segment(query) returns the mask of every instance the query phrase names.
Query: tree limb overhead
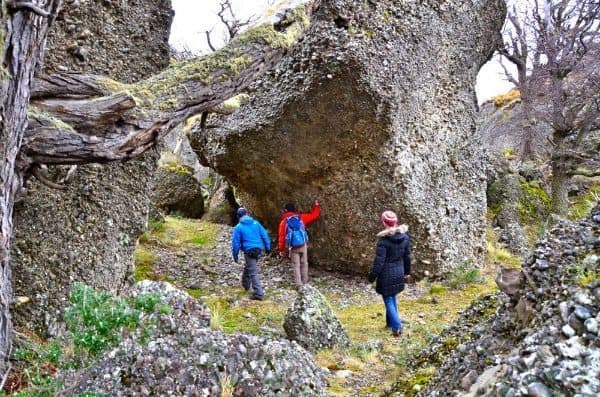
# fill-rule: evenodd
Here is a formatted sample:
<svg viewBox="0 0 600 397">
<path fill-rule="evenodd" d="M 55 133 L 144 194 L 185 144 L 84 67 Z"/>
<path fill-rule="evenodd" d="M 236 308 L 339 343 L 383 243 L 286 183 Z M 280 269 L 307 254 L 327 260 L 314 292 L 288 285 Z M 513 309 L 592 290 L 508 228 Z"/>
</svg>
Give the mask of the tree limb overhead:
<svg viewBox="0 0 600 397">
<path fill-rule="evenodd" d="M 35 163 L 56 164 L 77 164 L 125 160 L 137 157 L 155 144 L 158 138 L 163 136 L 187 118 L 214 107 L 243 90 L 265 72 L 274 67 L 305 30 L 309 23 L 308 12 L 303 5 L 285 15 L 285 29 L 276 29 L 270 24 L 263 24 L 235 37 L 226 47 L 206 56 L 174 64 L 159 74 L 133 84 L 123 84 L 105 77 L 86 74 L 67 73 L 41 77 L 35 81 L 32 90 L 29 115 L 30 120 L 23 144 L 22 166 L 29 168 Z"/>
</svg>

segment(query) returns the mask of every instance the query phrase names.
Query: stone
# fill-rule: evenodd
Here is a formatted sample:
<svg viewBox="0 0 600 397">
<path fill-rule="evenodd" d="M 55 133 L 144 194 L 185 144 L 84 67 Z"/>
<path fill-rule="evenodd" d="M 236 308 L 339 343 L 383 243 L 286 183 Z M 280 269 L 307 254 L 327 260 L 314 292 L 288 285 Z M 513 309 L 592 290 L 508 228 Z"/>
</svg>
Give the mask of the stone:
<svg viewBox="0 0 600 397">
<path fill-rule="evenodd" d="M 419 248 L 419 259 L 425 265 L 415 267 L 415 272 L 447 273 L 468 259 L 481 264 L 485 249 L 485 187 L 482 153 L 473 135 L 475 123 L 474 83 L 478 66 L 486 62 L 495 45 L 504 16 L 505 3 L 498 0 L 482 0 L 467 8 L 460 1 L 450 0 L 443 12 L 438 11 L 438 2 L 399 2 L 384 0 L 371 3 L 347 0 L 320 2 L 311 17 L 311 26 L 301 41 L 290 50 L 273 73 L 254 85 L 251 100 L 226 118 L 215 118 L 215 128 L 201 129 L 196 123 L 191 134 L 191 145 L 206 164 L 212 166 L 232 184 L 240 198 L 273 233 L 277 228 L 281 208 L 287 202 L 294 202 L 302 210 L 308 210 L 314 198 L 318 198 L 326 215 L 309 227 L 311 262 L 318 266 L 354 273 L 364 273 L 372 264 L 371 258 L 362 258 L 361 253 L 373 251 L 371 238 L 382 228 L 377 216 L 385 209 L 395 209 Z M 339 14 L 347 16 L 350 29 L 332 29 Z M 388 67 L 381 66 L 381 58 L 388 61 Z M 297 70 L 302 70 L 302 79 L 297 79 Z M 362 31 L 375 32 L 367 37 Z"/>
<path fill-rule="evenodd" d="M 575 335 L 576 335 L 576 331 L 569 325 L 567 324 L 562 327 L 562 332 L 565 336 L 569 338 Z"/>
<path fill-rule="evenodd" d="M 90 367 L 79 372 L 66 370 L 57 375 L 62 379 L 70 379 L 69 385 L 74 394 L 96 394 L 122 396 L 147 395 L 221 395 L 221 382 L 226 374 L 239 395 L 268 396 L 283 395 L 294 396 L 298 395 L 325 396 L 325 377 L 309 353 L 297 344 L 284 339 L 276 339 L 243 334 L 227 334 L 207 328 L 211 313 L 205 306 L 184 292 L 167 283 L 145 281 L 133 286 L 131 295 L 142 293 L 159 293 L 162 297 L 161 304 L 168 304 L 173 310 L 169 313 L 155 312 L 142 318 L 143 323 L 133 333 L 125 335 L 121 343 L 114 349 L 107 353 Z"/>
<path fill-rule="evenodd" d="M 335 346 L 346 347 L 350 345 L 350 341 L 344 329 L 324 297 L 315 287 L 308 284 L 299 288 L 297 297 L 293 304 L 285 314 L 283 326 L 288 339 L 296 341 L 305 348 L 313 352 L 321 349 Z"/>
<path fill-rule="evenodd" d="M 204 202 L 201 184 L 194 178 L 192 169 L 180 163 L 169 163 L 159 167 L 155 177 L 152 199 L 157 208 L 163 211 L 167 214 L 177 214 L 189 218 L 200 218 L 204 213 Z"/>
<path fill-rule="evenodd" d="M 501 267 L 495 278 L 495 281 L 501 291 L 510 296 L 513 300 L 517 301 L 522 293 L 524 287 L 525 279 L 523 274 L 520 269 L 514 269 Z"/>
<path fill-rule="evenodd" d="M 540 382 L 535 382 L 528 385 L 527 388 L 528 395 L 531 397 L 552 397 L 552 395 L 550 391 L 547 386 Z"/>
<path fill-rule="evenodd" d="M 477 371 L 471 370 L 462 378 L 461 383 L 461 387 L 465 390 L 469 390 L 469 389 L 476 381 L 478 377 Z"/>
<path fill-rule="evenodd" d="M 588 318 L 584 323 L 585 328 L 587 332 L 598 335 L 599 331 L 598 322 L 595 318 Z"/>
</svg>

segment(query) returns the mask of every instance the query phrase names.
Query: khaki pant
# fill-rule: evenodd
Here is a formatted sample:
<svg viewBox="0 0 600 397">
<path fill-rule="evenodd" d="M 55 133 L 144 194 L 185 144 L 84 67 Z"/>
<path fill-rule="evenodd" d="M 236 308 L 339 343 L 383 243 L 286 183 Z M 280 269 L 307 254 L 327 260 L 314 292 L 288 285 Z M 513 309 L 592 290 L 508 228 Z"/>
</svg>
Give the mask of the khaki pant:
<svg viewBox="0 0 600 397">
<path fill-rule="evenodd" d="M 290 257 L 292 264 L 294 274 L 295 284 L 298 286 L 302 286 L 308 282 L 308 269 L 307 248 L 306 244 L 300 247 L 292 248 L 290 251 Z"/>
</svg>

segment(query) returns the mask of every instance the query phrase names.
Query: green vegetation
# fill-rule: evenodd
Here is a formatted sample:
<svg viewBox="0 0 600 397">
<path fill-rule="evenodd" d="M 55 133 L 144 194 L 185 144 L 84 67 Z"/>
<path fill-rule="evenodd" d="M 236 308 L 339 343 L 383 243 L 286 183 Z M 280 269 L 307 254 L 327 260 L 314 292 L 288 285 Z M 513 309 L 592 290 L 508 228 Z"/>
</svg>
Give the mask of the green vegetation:
<svg viewBox="0 0 600 397">
<path fill-rule="evenodd" d="M 574 220 L 580 219 L 588 215 L 592 209 L 600 199 L 600 185 L 593 185 L 585 194 L 578 196 L 573 199 L 569 209 L 568 215 L 569 219 Z"/>
<path fill-rule="evenodd" d="M 190 167 L 180 162 L 174 161 L 173 161 L 171 162 L 162 163 L 161 166 L 165 171 L 173 173 L 180 175 L 192 175 L 194 170 Z"/>
<path fill-rule="evenodd" d="M 108 293 L 96 291 L 90 287 L 82 284 L 75 284 L 70 295 L 70 305 L 66 310 L 64 315 L 67 332 L 63 338 L 45 343 L 33 338 L 20 337 L 17 341 L 19 346 L 13 353 L 13 358 L 19 361 L 20 367 L 15 370 L 16 376 L 14 384 L 23 388 L 19 390 L 13 389 L 12 396 L 23 397 L 54 396 L 63 389 L 64 385 L 52 377 L 59 368 L 82 368 L 91 364 L 102 354 L 119 343 L 123 333 L 145 325 L 141 323 L 142 314 L 155 312 L 161 314 L 169 313 L 172 309 L 164 304 L 160 304 L 161 296 L 157 294 L 141 294 L 134 298 L 126 299 L 116 298 Z"/>
<path fill-rule="evenodd" d="M 158 258 L 155 254 L 143 246 L 138 246 L 134 253 L 134 266 L 135 264 L 134 277 L 136 281 L 147 279 L 153 279 L 152 275 L 153 273 L 153 267 L 156 262 Z"/>
<path fill-rule="evenodd" d="M 551 198 L 545 190 L 532 182 L 528 182 L 524 179 L 521 179 L 521 185 L 523 192 L 523 196 L 518 201 L 518 213 L 520 221 L 524 224 L 535 224 L 544 221 L 549 211 L 551 204 Z"/>
<path fill-rule="evenodd" d="M 444 283 L 448 288 L 453 289 L 465 289 L 468 285 L 478 283 L 482 283 L 483 279 L 480 274 L 479 270 L 473 265 L 473 261 L 469 259 L 463 262 L 459 265 L 449 274 L 447 279 Z"/>
<path fill-rule="evenodd" d="M 511 160 L 516 158 L 518 154 L 517 150 L 514 148 L 510 147 L 506 147 L 501 150 L 502 154 L 506 159 Z"/>
<path fill-rule="evenodd" d="M 583 286 L 587 286 L 593 283 L 600 283 L 600 256 L 595 254 L 591 254 L 586 257 L 579 263 L 569 267 L 568 270 L 572 277 L 579 285 Z"/>
<path fill-rule="evenodd" d="M 520 267 L 522 260 L 519 256 L 515 256 L 508 250 L 498 243 L 498 237 L 489 227 L 486 231 L 486 242 L 487 246 L 486 255 L 486 263 L 493 266 L 498 265 L 509 268 L 515 268 Z"/>
<path fill-rule="evenodd" d="M 156 228 L 150 232 L 146 239 L 150 245 L 156 245 L 164 247 L 179 248 L 186 247 L 191 245 L 198 246 L 202 246 L 208 249 L 213 249 L 216 239 L 217 225 L 208 222 L 171 216 L 166 216 L 164 222 L 160 223 L 160 227 Z"/>
</svg>

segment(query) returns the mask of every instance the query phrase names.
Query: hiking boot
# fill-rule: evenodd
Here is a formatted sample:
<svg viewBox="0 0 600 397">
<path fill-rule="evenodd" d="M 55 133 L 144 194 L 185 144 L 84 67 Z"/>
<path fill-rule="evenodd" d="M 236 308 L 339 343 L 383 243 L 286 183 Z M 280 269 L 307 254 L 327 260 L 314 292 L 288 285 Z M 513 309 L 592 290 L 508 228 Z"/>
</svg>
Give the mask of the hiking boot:
<svg viewBox="0 0 600 397">
<path fill-rule="evenodd" d="M 253 295 L 251 297 L 252 300 L 262 301 L 264 298 L 263 296 Z"/>
<path fill-rule="evenodd" d="M 396 331 L 392 331 L 392 336 L 395 337 L 400 337 L 402 334 L 402 330 L 398 330 Z"/>
</svg>

